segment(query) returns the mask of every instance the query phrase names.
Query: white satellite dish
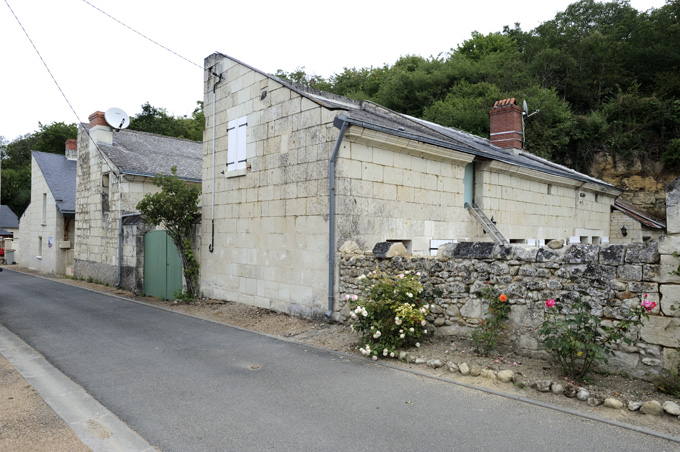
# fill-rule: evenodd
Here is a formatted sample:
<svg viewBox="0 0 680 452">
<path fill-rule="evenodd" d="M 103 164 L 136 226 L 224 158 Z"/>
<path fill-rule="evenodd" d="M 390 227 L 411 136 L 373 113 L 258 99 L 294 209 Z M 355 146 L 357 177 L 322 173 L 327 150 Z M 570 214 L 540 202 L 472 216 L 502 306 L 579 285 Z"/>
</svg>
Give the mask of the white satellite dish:
<svg viewBox="0 0 680 452">
<path fill-rule="evenodd" d="M 104 115 L 106 121 L 109 126 L 116 130 L 124 129 L 128 127 L 130 121 L 129 117 L 126 112 L 119 108 L 114 107 L 107 110 Z"/>
<path fill-rule="evenodd" d="M 528 107 L 525 99 L 523 102 L 523 111 L 525 116 L 527 116 L 529 114 L 528 109 Z"/>
</svg>

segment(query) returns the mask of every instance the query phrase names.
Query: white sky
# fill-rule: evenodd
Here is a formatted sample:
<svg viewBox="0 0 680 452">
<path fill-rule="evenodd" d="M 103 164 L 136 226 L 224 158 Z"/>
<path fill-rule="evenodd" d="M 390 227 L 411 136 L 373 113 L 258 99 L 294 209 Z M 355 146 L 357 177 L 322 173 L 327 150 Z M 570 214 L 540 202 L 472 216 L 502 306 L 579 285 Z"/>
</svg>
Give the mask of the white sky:
<svg viewBox="0 0 680 452">
<path fill-rule="evenodd" d="M 87 0 L 124 23 L 201 66 L 204 58 L 217 50 L 266 72 L 273 73 L 278 69 L 290 71 L 303 66 L 308 73 L 327 77 L 347 67 L 368 67 L 394 63 L 401 55 L 414 54 L 426 57 L 448 51 L 470 37 L 474 29 L 484 34 L 503 30 L 503 26 L 520 22 L 522 29 L 527 31 L 552 18 L 574 1 L 566 0 L 492 0 L 458 1 L 346 0 L 341 2 L 262 0 Z M 1 0 L 0 5 L 0 135 L 10 140 L 38 129 L 38 123 L 86 121 L 92 112 L 118 106 L 133 116 L 147 101 L 176 115 L 189 115 L 203 96 L 202 70 L 146 40 L 80 0 Z M 78 116 L 72 112 L 15 19 L 6 3 L 10 5 L 35 44 Z M 661 7 L 665 0 L 632 0 L 631 5 L 639 10 Z"/>
</svg>

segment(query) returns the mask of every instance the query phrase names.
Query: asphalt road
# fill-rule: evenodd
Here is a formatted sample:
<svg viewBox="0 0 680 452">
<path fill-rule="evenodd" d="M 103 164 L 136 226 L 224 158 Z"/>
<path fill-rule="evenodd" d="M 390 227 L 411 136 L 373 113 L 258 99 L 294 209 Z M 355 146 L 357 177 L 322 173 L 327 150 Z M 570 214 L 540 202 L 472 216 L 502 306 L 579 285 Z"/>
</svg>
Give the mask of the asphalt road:
<svg viewBox="0 0 680 452">
<path fill-rule="evenodd" d="M 344 356 L 205 321 L 16 272 L 7 271 L 0 274 L 0 322 L 36 350 L 153 445 L 164 451 L 381 451 L 385 450 L 470 451 L 679 451 L 678 443 L 546 408 L 539 407 L 379 365 L 363 359 Z"/>
</svg>

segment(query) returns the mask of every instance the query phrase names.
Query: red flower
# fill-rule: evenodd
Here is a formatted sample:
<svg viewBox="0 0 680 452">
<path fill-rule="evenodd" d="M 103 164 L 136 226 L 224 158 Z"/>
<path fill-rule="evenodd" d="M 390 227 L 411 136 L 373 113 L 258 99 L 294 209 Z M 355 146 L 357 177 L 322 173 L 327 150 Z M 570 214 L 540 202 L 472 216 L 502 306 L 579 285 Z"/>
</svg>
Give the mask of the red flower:
<svg viewBox="0 0 680 452">
<path fill-rule="evenodd" d="M 546 302 L 546 307 L 550 308 L 554 307 L 556 303 L 554 299 L 548 299 Z"/>
<path fill-rule="evenodd" d="M 499 300 L 502 302 L 506 302 L 508 298 L 507 297 L 505 294 L 501 294 L 499 297 Z"/>
</svg>

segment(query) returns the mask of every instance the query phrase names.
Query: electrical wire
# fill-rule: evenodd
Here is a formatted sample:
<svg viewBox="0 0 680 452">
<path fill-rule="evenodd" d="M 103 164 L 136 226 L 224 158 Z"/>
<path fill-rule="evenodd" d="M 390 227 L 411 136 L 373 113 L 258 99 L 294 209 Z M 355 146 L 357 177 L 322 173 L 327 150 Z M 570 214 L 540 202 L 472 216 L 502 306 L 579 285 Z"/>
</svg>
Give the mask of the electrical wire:
<svg viewBox="0 0 680 452">
<path fill-rule="evenodd" d="M 32 46 L 36 52 L 47 71 L 57 87 L 64 98 L 69 107 L 78 120 L 78 123 L 80 123 L 79 117 L 72 105 L 69 101 L 61 87 L 54 76 L 31 38 L 21 22 L 9 4 L 7 0 L 4 0 L 7 6 L 23 31 Z"/>
<path fill-rule="evenodd" d="M 196 63 L 179 54 L 157 42 L 138 31 L 129 26 L 86 0 L 83 0 L 83 2 L 125 27 L 144 38 L 156 45 L 197 67 L 201 68 L 203 70 L 203 66 Z"/>
<path fill-rule="evenodd" d="M 59 84 L 39 51 L 25 28 L 9 4 L 8 0 L 4 0 L 7 6 L 16 20 L 29 41 L 55 84 L 59 90 L 70 109 L 74 115 L 79 125 L 83 125 L 77 113 L 64 92 Z M 90 134 L 88 127 L 82 127 L 90 140 L 101 154 L 101 150 Z"/>
</svg>

